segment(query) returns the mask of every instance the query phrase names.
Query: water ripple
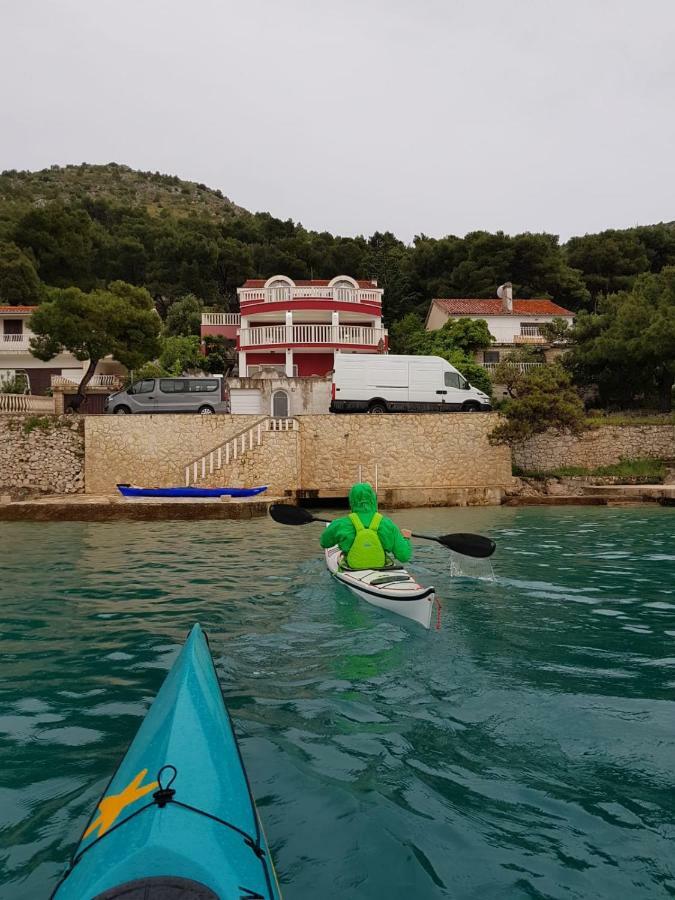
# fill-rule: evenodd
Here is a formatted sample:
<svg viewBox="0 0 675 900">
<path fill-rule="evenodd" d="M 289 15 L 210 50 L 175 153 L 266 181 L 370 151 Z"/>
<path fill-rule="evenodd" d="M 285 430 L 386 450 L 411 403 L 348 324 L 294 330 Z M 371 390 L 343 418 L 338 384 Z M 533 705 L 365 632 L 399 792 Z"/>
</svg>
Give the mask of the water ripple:
<svg viewBox="0 0 675 900">
<path fill-rule="evenodd" d="M 421 579 L 435 582 L 443 603 L 443 629 L 429 633 L 358 602 L 328 579 L 318 555 L 316 529 L 283 529 L 267 521 L 235 523 L 16 524 L 2 526 L 3 576 L 0 585 L 0 866 L 3 900 L 28 900 L 48 896 L 82 827 L 195 620 L 206 628 L 286 898 L 544 898 L 664 898 L 673 895 L 675 712 L 675 604 L 667 600 L 675 583 L 671 514 L 666 510 L 561 509 L 409 510 L 395 518 L 418 531 L 487 531 L 498 541 L 494 581 L 452 576 L 458 563 L 437 545 L 420 545 L 415 570 Z"/>
</svg>

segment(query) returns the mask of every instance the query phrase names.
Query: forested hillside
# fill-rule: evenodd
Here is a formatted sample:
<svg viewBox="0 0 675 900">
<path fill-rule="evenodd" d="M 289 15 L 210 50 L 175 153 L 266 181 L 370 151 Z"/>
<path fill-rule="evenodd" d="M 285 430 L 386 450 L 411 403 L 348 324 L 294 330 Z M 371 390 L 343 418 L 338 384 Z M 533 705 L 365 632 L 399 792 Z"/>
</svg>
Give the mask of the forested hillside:
<svg viewBox="0 0 675 900">
<path fill-rule="evenodd" d="M 96 166 L 84 164 L 35 172 L 4 172 L 0 177 L 0 293 L 5 303 L 39 302 L 45 286 L 66 287 L 73 285 L 87 291 L 117 279 L 147 288 L 163 308 L 177 297 L 192 292 L 207 303 L 231 309 L 236 305 L 236 287 L 248 277 L 285 273 L 295 278 L 328 277 L 344 272 L 362 278 L 375 277 L 385 290 L 385 317 L 389 325 L 411 311 L 425 312 L 431 297 L 492 297 L 498 284 L 510 279 L 517 297 L 549 296 L 572 310 L 592 309 L 599 294 L 631 287 L 637 275 L 675 264 L 675 227 L 664 224 L 576 237 L 562 247 L 556 235 L 473 232 L 463 237 L 450 235 L 436 240 L 420 234 L 409 246 L 388 232 L 353 238 L 309 231 L 290 220 L 282 221 L 267 213 L 250 214 L 208 187 L 157 173 L 142 173 L 114 164 Z"/>
</svg>

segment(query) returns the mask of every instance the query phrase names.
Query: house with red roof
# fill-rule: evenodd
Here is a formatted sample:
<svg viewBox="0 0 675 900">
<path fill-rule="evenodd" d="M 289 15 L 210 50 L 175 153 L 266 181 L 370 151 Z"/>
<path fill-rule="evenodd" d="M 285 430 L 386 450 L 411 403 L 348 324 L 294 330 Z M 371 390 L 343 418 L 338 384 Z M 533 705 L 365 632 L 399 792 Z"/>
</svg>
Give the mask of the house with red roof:
<svg viewBox="0 0 675 900">
<path fill-rule="evenodd" d="M 220 335 L 237 339 L 239 377 L 255 377 L 263 369 L 274 369 L 286 377 L 324 376 L 332 370 L 335 352 L 386 353 L 388 340 L 387 331 L 382 325 L 382 291 L 374 280 L 359 280 L 343 275 L 328 279 L 294 280 L 283 274 L 266 279 L 249 279 L 237 290 L 241 314 L 204 312 L 202 319 L 201 336 Z"/>
<path fill-rule="evenodd" d="M 544 350 L 550 346 L 540 330 L 540 326 L 560 317 L 572 325 L 574 313 L 547 299 L 513 299 L 511 283 L 507 283 L 499 289 L 500 297 L 493 299 L 433 299 L 428 312 L 425 326 L 427 330 L 439 329 L 451 318 L 465 318 L 484 319 L 495 341 L 491 348 L 478 351 L 476 361 L 491 369 L 516 348 L 528 345 Z"/>
</svg>

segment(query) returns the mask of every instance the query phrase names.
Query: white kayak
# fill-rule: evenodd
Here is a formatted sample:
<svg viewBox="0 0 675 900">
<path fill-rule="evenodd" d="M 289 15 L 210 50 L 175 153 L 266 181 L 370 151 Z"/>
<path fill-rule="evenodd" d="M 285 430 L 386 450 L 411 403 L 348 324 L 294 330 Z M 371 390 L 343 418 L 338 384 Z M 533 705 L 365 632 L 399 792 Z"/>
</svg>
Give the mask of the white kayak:
<svg viewBox="0 0 675 900">
<path fill-rule="evenodd" d="M 430 625 L 435 599 L 435 587 L 423 587 L 401 566 L 394 566 L 390 568 L 357 570 L 340 568 L 343 553 L 338 546 L 334 546 L 325 550 L 326 565 L 333 576 L 351 590 L 356 596 L 373 605 L 396 613 L 406 618 L 412 619 L 428 629 Z"/>
</svg>

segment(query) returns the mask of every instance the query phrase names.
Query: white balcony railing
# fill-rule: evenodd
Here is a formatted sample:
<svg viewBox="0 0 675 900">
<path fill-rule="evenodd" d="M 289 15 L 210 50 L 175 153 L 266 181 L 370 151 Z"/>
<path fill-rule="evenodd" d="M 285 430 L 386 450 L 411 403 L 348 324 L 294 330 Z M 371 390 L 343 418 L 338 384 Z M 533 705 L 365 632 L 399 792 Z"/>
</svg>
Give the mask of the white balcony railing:
<svg viewBox="0 0 675 900">
<path fill-rule="evenodd" d="M 95 374 L 88 383 L 88 387 L 97 388 L 102 387 L 117 388 L 121 387 L 123 383 L 123 379 L 120 375 L 112 374 Z M 79 384 L 81 379 L 70 378 L 60 375 L 51 375 L 51 387 L 75 387 Z"/>
<path fill-rule="evenodd" d="M 284 286 L 265 288 L 243 288 L 238 291 L 240 303 L 284 303 L 297 300 L 312 300 L 354 303 L 367 303 L 381 305 L 381 291 L 376 289 L 349 288 L 344 286 L 328 287 L 302 286 Z"/>
<path fill-rule="evenodd" d="M 507 360 L 503 360 L 502 363 L 488 362 L 482 362 L 481 366 L 489 372 L 494 372 L 498 365 L 507 364 L 521 372 L 526 372 L 538 367 L 541 367 L 545 363 L 535 362 L 510 362 Z"/>
<path fill-rule="evenodd" d="M 202 315 L 201 325 L 222 326 L 234 326 L 239 327 L 241 317 L 239 313 L 205 312 Z"/>
<path fill-rule="evenodd" d="M 30 335 L 24 333 L 20 334 L 0 334 L 0 352 L 5 353 L 15 353 L 29 351 L 30 347 Z"/>
<path fill-rule="evenodd" d="M 299 324 L 300 325 L 279 325 L 244 328 L 240 330 L 240 347 L 300 344 L 315 345 L 352 345 L 377 347 L 380 341 L 384 341 L 387 335 L 387 330 L 368 326 Z"/>
<path fill-rule="evenodd" d="M 45 396 L 37 396 L 33 395 L 0 393 L 0 413 L 41 413 L 54 414 L 54 401 L 53 397 Z"/>
</svg>

